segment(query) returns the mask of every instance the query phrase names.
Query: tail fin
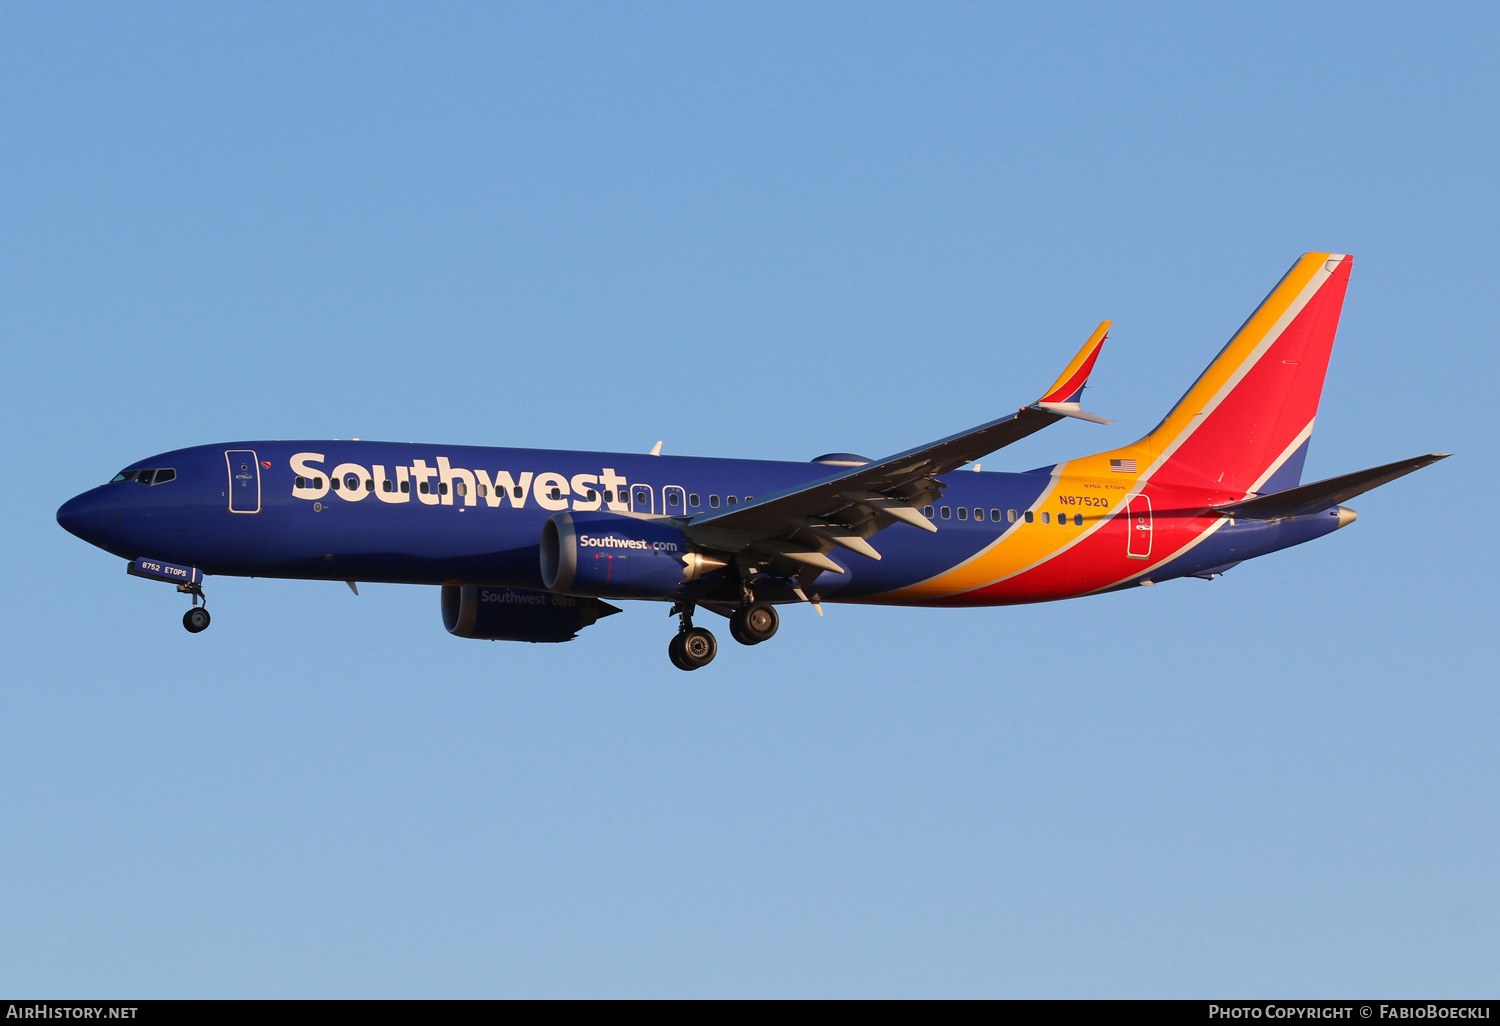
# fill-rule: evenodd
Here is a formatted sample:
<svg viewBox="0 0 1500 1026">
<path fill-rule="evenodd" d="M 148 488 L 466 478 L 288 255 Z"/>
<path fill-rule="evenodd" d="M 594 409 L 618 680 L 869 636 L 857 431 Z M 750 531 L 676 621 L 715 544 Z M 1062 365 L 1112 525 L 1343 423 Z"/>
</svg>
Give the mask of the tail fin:
<svg viewBox="0 0 1500 1026">
<path fill-rule="evenodd" d="M 1116 452 L 1098 455 L 1118 457 L 1109 465 L 1141 468 L 1142 476 L 1165 483 L 1206 486 L 1242 494 L 1279 490 L 1298 485 L 1345 294 L 1353 257 L 1345 254 L 1309 253 L 1298 260 L 1162 422 L 1145 438 Z"/>
</svg>

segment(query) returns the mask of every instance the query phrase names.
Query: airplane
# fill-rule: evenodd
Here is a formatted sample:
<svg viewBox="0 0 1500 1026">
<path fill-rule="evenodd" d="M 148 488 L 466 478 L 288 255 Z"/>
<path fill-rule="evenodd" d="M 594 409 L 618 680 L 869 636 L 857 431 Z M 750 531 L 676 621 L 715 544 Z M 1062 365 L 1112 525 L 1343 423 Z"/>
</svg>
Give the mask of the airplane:
<svg viewBox="0 0 1500 1026">
<path fill-rule="evenodd" d="M 470 639 L 561 642 L 619 609 L 612 601 L 645 600 L 666 604 L 679 623 L 667 653 L 680 670 L 697 670 L 715 659 L 718 641 L 692 618 L 699 609 L 728 617 L 731 637 L 744 645 L 762 644 L 778 631 L 780 605 L 846 603 L 944 607 L 1009 605 L 1072 598 L 1190 578 L 1214 579 L 1245 560 L 1313 540 L 1355 522 L 1344 501 L 1451 455 L 1433 453 L 1302 485 L 1302 471 L 1352 265 L 1348 254 L 1312 253 L 1300 257 L 1159 425 L 1133 444 L 1021 473 L 982 472 L 979 459 L 1066 418 L 1112 423 L 1082 408 L 1081 397 L 1112 324 L 1104 321 L 1040 399 L 1006 416 L 879 460 L 833 452 L 806 463 L 661 455 L 661 446 L 637 454 L 361 441 L 244 441 L 174 450 L 133 463 L 108 482 L 67 501 L 56 514 L 62 528 L 126 561 L 131 575 L 175 584 L 192 600 L 183 625 L 194 634 L 210 625 L 202 583 L 209 574 L 345 582 L 437 585 L 444 628 Z"/>
</svg>

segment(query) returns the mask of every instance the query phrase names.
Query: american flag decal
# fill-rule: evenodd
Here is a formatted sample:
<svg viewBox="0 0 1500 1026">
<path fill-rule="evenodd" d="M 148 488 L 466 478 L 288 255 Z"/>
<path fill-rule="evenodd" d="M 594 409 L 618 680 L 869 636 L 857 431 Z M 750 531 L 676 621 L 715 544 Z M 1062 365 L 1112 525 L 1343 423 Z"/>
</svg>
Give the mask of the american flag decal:
<svg viewBox="0 0 1500 1026">
<path fill-rule="evenodd" d="M 1110 459 L 1110 469 L 1112 472 L 1127 473 L 1137 473 L 1137 461 L 1134 459 Z"/>
</svg>

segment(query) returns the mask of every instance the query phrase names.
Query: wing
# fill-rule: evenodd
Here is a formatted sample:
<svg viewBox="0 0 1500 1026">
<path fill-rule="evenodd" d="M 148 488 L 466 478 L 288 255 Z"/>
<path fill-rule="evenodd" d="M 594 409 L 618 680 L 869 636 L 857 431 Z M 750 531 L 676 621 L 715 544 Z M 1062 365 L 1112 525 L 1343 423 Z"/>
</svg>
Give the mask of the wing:
<svg viewBox="0 0 1500 1026">
<path fill-rule="evenodd" d="M 749 549 L 805 567 L 842 573 L 843 569 L 825 555 L 836 545 L 874 559 L 881 557 L 867 539 L 887 526 L 901 522 L 932 532 L 938 528 L 920 512 L 920 507 L 938 499 L 945 485 L 937 478 L 1069 416 L 1105 424 L 1112 422 L 1080 410 L 1079 398 L 1113 322 L 1103 322 L 1043 397 L 1018 412 L 924 445 L 717 513 L 688 518 L 683 531 L 690 542 L 705 549 L 735 553 Z"/>
</svg>

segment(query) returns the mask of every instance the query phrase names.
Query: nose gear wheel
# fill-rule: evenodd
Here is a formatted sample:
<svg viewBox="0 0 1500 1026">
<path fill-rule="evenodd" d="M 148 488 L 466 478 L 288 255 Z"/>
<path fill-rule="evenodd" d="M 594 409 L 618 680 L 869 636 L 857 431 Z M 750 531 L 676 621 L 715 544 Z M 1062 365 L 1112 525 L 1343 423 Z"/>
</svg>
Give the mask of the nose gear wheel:
<svg viewBox="0 0 1500 1026">
<path fill-rule="evenodd" d="M 206 608 L 206 599 L 200 584 L 180 584 L 177 588 L 178 592 L 189 594 L 192 600 L 192 607 L 184 615 L 182 619 L 184 628 L 191 633 L 199 633 L 207 629 L 211 622 L 211 618 Z M 199 605 L 202 600 L 203 605 Z"/>
</svg>

